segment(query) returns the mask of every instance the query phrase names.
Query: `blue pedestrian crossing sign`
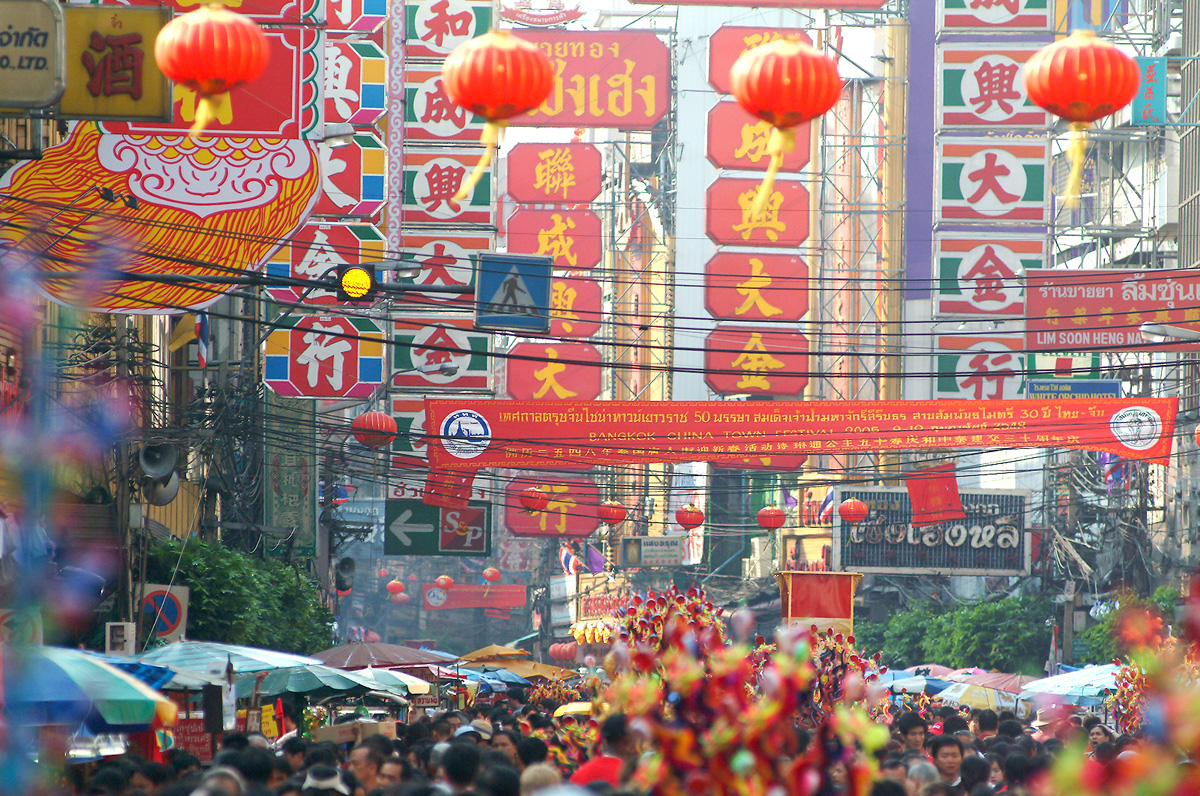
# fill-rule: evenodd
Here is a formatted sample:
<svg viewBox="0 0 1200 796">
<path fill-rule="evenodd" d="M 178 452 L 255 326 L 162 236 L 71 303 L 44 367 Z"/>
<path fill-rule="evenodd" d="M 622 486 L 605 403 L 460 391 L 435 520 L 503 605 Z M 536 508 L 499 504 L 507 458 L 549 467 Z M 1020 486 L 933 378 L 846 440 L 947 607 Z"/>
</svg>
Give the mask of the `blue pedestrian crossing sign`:
<svg viewBox="0 0 1200 796">
<path fill-rule="evenodd" d="M 552 257 L 485 252 L 476 255 L 476 301 L 475 324 L 477 329 L 486 330 L 537 333 L 547 333 L 550 327 L 550 301 L 552 274 Z"/>
</svg>

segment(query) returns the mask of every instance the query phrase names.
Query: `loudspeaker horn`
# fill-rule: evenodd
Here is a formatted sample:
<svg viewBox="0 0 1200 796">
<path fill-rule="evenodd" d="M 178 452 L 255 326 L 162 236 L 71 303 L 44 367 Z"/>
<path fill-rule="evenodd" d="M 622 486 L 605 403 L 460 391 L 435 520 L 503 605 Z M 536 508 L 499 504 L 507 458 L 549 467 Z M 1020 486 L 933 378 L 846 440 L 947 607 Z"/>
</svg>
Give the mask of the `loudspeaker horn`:
<svg viewBox="0 0 1200 796">
<path fill-rule="evenodd" d="M 151 479 L 143 485 L 143 493 L 148 503 L 157 506 L 164 506 L 170 503 L 178 494 L 180 487 L 180 481 L 177 473 L 172 471 L 166 479 Z"/>
<path fill-rule="evenodd" d="M 178 460 L 178 453 L 176 447 L 168 442 L 157 442 L 145 445 L 138 454 L 138 462 L 141 469 L 146 476 L 153 479 L 161 479 L 165 481 L 174 470 Z"/>
</svg>

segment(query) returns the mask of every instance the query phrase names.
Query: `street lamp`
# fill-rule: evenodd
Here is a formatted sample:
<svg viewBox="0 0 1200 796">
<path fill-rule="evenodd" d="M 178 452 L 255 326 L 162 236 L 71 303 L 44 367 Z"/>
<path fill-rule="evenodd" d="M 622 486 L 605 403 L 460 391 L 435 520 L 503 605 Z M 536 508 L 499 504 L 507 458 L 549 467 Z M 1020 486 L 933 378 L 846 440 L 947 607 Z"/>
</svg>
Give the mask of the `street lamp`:
<svg viewBox="0 0 1200 796">
<path fill-rule="evenodd" d="M 1140 325 L 1139 329 L 1144 341 L 1148 343 L 1159 344 L 1175 341 L 1195 342 L 1200 341 L 1200 330 L 1164 324 L 1146 322 Z"/>
</svg>

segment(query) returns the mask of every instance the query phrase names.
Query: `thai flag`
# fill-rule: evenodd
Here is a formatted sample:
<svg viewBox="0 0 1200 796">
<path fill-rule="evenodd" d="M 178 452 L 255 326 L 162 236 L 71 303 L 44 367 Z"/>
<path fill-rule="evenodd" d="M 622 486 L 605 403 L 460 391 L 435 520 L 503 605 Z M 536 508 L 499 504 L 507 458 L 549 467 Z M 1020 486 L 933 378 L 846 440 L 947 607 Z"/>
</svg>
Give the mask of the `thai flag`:
<svg viewBox="0 0 1200 796">
<path fill-rule="evenodd" d="M 834 496 L 834 488 L 831 484 L 828 488 L 820 508 L 819 517 L 821 522 L 828 522 L 832 521 Z"/>
<path fill-rule="evenodd" d="M 1126 487 L 1126 482 L 1132 475 L 1133 463 L 1126 460 L 1115 454 L 1102 452 L 1098 454 L 1098 459 L 1109 495 Z"/>
<path fill-rule="evenodd" d="M 560 564 L 565 575 L 571 575 L 579 573 L 584 567 L 581 561 L 573 553 L 568 547 L 564 546 L 560 548 Z"/>
<path fill-rule="evenodd" d="M 207 366 L 207 361 L 209 353 L 210 341 L 209 321 L 207 313 L 200 312 L 196 314 L 195 329 L 195 335 L 197 340 L 198 358 L 198 367 L 204 370 Z"/>
</svg>

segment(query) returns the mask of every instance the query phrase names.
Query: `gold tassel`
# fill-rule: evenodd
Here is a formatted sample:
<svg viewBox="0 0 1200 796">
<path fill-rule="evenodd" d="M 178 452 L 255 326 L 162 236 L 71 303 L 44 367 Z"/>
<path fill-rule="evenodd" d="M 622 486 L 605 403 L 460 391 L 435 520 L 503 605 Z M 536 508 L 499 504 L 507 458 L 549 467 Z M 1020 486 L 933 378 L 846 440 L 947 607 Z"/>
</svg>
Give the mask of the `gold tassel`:
<svg viewBox="0 0 1200 796">
<path fill-rule="evenodd" d="M 1071 168 L 1066 187 L 1062 196 L 1064 207 L 1071 209 L 1077 208 L 1079 203 L 1079 196 L 1082 185 L 1082 174 L 1086 155 L 1088 122 L 1072 122 L 1070 125 L 1071 137 L 1067 152 L 1071 164 Z"/>
<path fill-rule="evenodd" d="M 767 170 L 751 208 L 751 213 L 753 217 L 761 216 L 766 208 L 768 198 L 772 193 L 776 174 L 782 165 L 784 155 L 795 150 L 795 132 L 794 128 L 781 129 L 776 127 L 772 131 L 767 147 L 767 152 L 770 156 L 769 164 Z"/>
<path fill-rule="evenodd" d="M 485 126 L 480 139 L 486 146 L 485 152 L 471 173 L 464 180 L 452 201 L 458 202 L 468 199 L 473 190 L 484 174 L 486 169 L 490 165 L 503 128 L 508 124 L 503 121 L 496 122 L 488 121 Z"/>
<path fill-rule="evenodd" d="M 210 123 L 217 119 L 226 98 L 225 93 L 210 95 L 203 95 L 197 103 L 194 122 L 188 133 L 189 138 L 199 135 Z"/>
</svg>

